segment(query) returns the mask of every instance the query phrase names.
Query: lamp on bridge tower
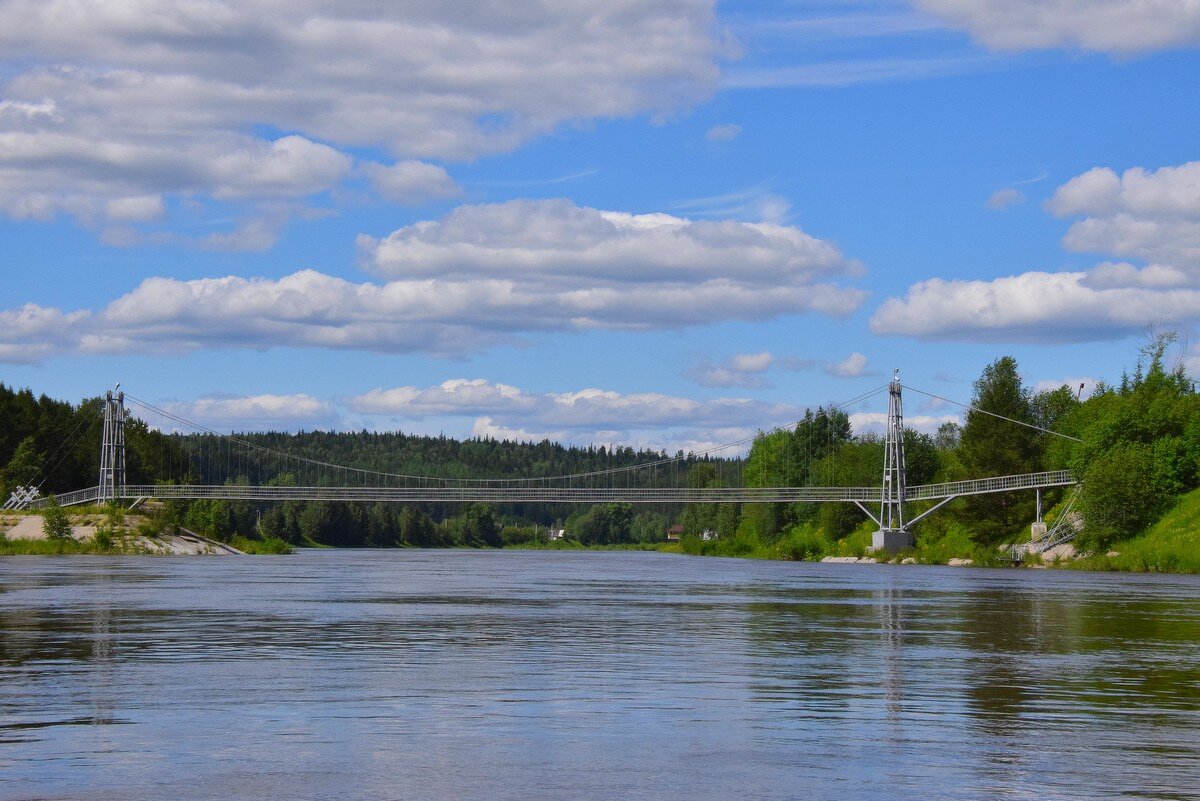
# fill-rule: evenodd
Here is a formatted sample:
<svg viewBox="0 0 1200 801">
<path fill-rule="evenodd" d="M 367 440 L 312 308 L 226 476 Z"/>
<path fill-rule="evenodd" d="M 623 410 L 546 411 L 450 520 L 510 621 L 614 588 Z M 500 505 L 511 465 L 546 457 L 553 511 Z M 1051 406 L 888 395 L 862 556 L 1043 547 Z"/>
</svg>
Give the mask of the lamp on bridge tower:
<svg viewBox="0 0 1200 801">
<path fill-rule="evenodd" d="M 98 497 L 101 502 L 114 502 L 124 496 L 126 483 L 125 464 L 125 431 L 126 411 L 124 407 L 124 393 L 119 391 L 116 395 L 110 390 L 105 395 L 104 408 L 103 437 L 100 458 L 100 468 Z"/>
<path fill-rule="evenodd" d="M 897 368 L 889 387 L 889 406 L 885 442 L 885 452 L 882 482 L 882 496 L 878 530 L 873 534 L 871 550 L 883 550 L 891 552 L 913 547 L 915 540 L 904 519 L 904 505 L 906 498 L 906 476 L 904 448 L 902 398 L 902 387 Z"/>
</svg>

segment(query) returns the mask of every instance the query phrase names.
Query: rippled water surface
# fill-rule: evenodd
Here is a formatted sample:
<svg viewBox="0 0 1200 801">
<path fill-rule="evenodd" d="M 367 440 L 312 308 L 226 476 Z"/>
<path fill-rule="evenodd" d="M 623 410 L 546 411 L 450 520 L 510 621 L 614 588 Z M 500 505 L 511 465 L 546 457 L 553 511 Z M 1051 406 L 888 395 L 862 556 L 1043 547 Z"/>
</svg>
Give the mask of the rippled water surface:
<svg viewBox="0 0 1200 801">
<path fill-rule="evenodd" d="M 1200 581 L 1193 577 L 1120 576 L 1040 571 L 769 563 L 638 553 L 326 551 L 257 558 L 6 558 L 0 561 L 0 798 L 252 799 L 889 799 L 1200 798 Z"/>
</svg>

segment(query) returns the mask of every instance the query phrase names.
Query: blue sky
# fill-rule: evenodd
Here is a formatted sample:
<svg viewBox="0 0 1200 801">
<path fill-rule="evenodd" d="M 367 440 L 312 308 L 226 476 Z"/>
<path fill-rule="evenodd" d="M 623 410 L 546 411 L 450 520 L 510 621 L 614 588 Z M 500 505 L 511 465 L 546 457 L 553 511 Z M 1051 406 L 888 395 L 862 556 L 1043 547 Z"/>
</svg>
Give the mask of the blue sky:
<svg viewBox="0 0 1200 801">
<path fill-rule="evenodd" d="M 0 2 L 0 381 L 73 400 L 120 382 L 134 395 L 220 429 L 355 427 L 702 448 L 796 418 L 804 407 L 844 400 L 884 383 L 895 366 L 908 384 L 965 401 L 980 370 L 999 355 L 1015 355 L 1030 386 L 1119 378 L 1152 325 L 1180 331 L 1179 360 L 1199 373 L 1200 267 L 1200 11 L 1190 2 L 952 0 L 716 3 L 693 0 L 558 4 L 242 2 L 238 4 Z M 956 412 L 912 397 L 908 415 L 927 430 Z M 853 410 L 861 430 L 879 423 L 879 399 Z"/>
</svg>

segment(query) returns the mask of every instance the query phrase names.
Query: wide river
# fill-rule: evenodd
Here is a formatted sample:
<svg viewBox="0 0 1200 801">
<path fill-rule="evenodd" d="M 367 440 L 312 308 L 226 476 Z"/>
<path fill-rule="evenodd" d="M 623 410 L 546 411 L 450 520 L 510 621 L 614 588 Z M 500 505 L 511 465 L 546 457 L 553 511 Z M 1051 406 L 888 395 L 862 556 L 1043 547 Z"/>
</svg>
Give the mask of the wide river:
<svg viewBox="0 0 1200 801">
<path fill-rule="evenodd" d="M 0 799 L 612 799 L 1011 799 L 1200 798 L 1200 578 L 1049 571 L 778 563 L 637 553 L 417 551 L 308 551 L 288 558 L 0 558 Z"/>
</svg>

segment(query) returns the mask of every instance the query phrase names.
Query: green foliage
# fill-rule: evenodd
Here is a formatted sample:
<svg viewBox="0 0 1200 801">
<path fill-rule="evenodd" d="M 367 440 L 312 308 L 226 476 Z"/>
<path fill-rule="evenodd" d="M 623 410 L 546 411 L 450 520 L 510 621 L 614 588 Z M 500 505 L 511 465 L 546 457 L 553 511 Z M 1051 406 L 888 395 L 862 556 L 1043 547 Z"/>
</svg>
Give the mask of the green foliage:
<svg viewBox="0 0 1200 801">
<path fill-rule="evenodd" d="M 776 544 L 776 553 L 778 558 L 795 561 L 818 561 L 833 551 L 833 542 L 817 527 L 810 524 L 802 524 L 791 527 Z"/>
<path fill-rule="evenodd" d="M 1140 442 L 1120 442 L 1105 450 L 1104 458 L 1094 461 L 1083 476 L 1084 488 L 1081 498 L 1081 511 L 1086 522 L 1085 529 L 1077 544 L 1084 549 L 1106 548 L 1111 542 L 1139 532 L 1160 516 L 1173 494 L 1156 459 L 1153 446 Z"/>
<path fill-rule="evenodd" d="M 851 428 L 848 415 L 840 410 L 819 408 L 814 412 L 811 408 L 793 430 L 760 434 L 755 440 L 746 459 L 742 478 L 747 487 L 803 486 L 831 486 L 839 484 L 848 474 L 861 471 L 861 459 L 872 460 L 872 445 L 861 454 L 851 451 L 845 453 L 846 459 L 840 458 L 846 445 L 851 442 Z M 772 542 L 776 540 L 784 529 L 799 522 L 811 522 L 819 513 L 814 504 L 752 504 L 743 508 L 735 525 L 731 519 L 725 527 L 738 531 L 743 525 L 762 541 Z M 703 528 L 716 529 L 715 517 L 709 518 Z"/>
<path fill-rule="evenodd" d="M 234 535 L 229 544 L 233 547 L 247 554 L 263 554 L 280 555 L 291 554 L 293 550 L 292 545 L 281 539 L 273 537 L 257 538 L 251 538 L 238 535 Z"/>
<path fill-rule="evenodd" d="M 103 551 L 107 551 L 112 549 L 114 541 L 114 535 L 112 529 L 105 527 L 98 527 L 94 535 L 93 540 L 97 548 Z"/>
<path fill-rule="evenodd" d="M 7 465 L 0 472 L 0 492 L 5 500 L 17 486 L 28 486 L 34 484 L 41 472 L 44 461 L 44 455 L 37 450 L 37 444 L 34 436 L 28 436 L 21 440 L 9 459 Z"/>
<path fill-rule="evenodd" d="M 1039 468 L 1042 447 L 1040 433 L 1008 420 L 1034 425 L 1034 411 L 1029 392 L 1022 386 L 1015 359 L 1005 356 L 987 366 L 976 383 L 973 401 L 961 434 L 958 457 L 967 474 L 976 478 L 1011 475 L 1034 472 Z M 1034 518 L 1034 499 L 1027 493 L 997 493 L 966 498 L 960 516 L 978 543 L 993 544 L 1007 535 L 1017 526 Z"/>
<path fill-rule="evenodd" d="M 47 501 L 42 511 L 44 531 L 48 540 L 71 540 L 72 532 L 71 524 L 66 513 L 51 496 Z"/>
<path fill-rule="evenodd" d="M 24 539 L 14 540 L 0 540 L 0 556 L 17 555 L 39 555 L 89 554 L 104 553 L 94 542 L 83 542 L 72 539 L 44 540 L 28 540 Z"/>
<path fill-rule="evenodd" d="M 124 512 L 123 508 L 117 503 L 110 503 L 105 508 L 105 517 L 107 527 L 113 531 L 119 531 L 123 530 L 125 525 Z"/>
<path fill-rule="evenodd" d="M 567 526 L 568 535 L 585 546 L 596 545 L 606 545 L 632 542 L 631 530 L 633 519 L 632 506 L 627 503 L 611 503 L 593 506 L 582 514 L 569 520 Z"/>
<path fill-rule="evenodd" d="M 630 532 L 634 541 L 642 543 L 653 543 L 665 541 L 666 532 L 670 524 L 667 516 L 658 512 L 648 511 L 635 515 L 631 525 Z"/>
<path fill-rule="evenodd" d="M 491 508 L 485 504 L 472 504 L 460 516 L 450 519 L 447 524 L 454 544 L 467 547 L 501 547 L 503 543 L 500 536 L 500 529 Z"/>
<path fill-rule="evenodd" d="M 1063 565 L 1071 568 L 1131 571 L 1136 572 L 1167 572 L 1200 573 L 1200 488 L 1178 498 L 1162 518 L 1138 537 L 1110 544 L 1112 556 L 1105 551 L 1099 551 L 1089 557 Z"/>
<path fill-rule="evenodd" d="M 1084 479 L 1081 504 L 1085 527 L 1080 543 L 1085 549 L 1102 549 L 1115 540 L 1129 538 L 1141 532 L 1164 512 L 1174 497 L 1196 487 L 1200 480 L 1200 397 L 1180 368 L 1169 374 L 1164 367 L 1164 355 L 1172 337 L 1158 336 L 1142 350 L 1143 359 L 1133 377 L 1126 377 L 1120 388 L 1099 391 L 1067 418 L 1068 425 L 1083 441 L 1064 455 L 1074 472 Z"/>
</svg>

